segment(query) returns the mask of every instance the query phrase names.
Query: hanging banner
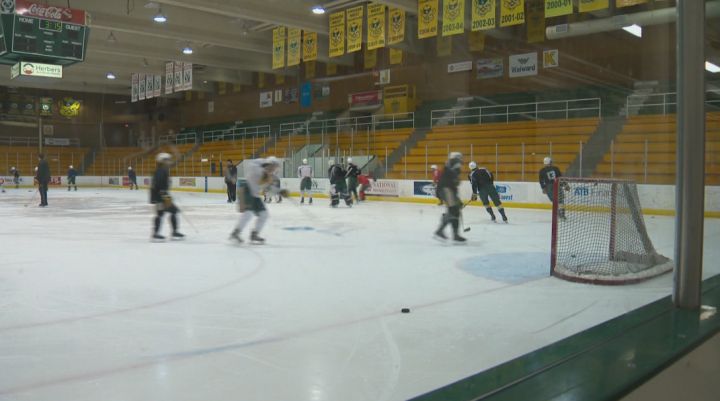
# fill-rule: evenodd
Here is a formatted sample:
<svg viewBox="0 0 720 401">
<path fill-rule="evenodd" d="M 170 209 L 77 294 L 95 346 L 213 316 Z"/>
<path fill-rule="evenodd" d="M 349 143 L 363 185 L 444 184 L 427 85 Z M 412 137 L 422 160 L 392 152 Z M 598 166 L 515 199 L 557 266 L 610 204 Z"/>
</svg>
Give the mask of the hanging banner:
<svg viewBox="0 0 720 401">
<path fill-rule="evenodd" d="M 572 14 L 573 12 L 573 5 L 572 0 L 545 0 L 544 10 L 544 14 L 545 18 L 547 18 L 565 15 Z"/>
<path fill-rule="evenodd" d="M 580 0 L 578 5 L 580 13 L 606 9 L 609 7 L 609 0 Z"/>
<path fill-rule="evenodd" d="M 288 41 L 287 62 L 287 66 L 294 66 L 299 65 L 301 57 L 301 30 L 298 28 L 288 28 Z"/>
<path fill-rule="evenodd" d="M 285 67 L 285 27 L 281 26 L 273 29 L 273 42 L 272 65 L 272 69 L 279 69 Z"/>
<path fill-rule="evenodd" d="M 647 3 L 647 0 L 616 0 L 616 7 L 619 8 L 632 6 L 640 4 Z"/>
<path fill-rule="evenodd" d="M 524 6 L 525 0 L 501 0 L 501 11 L 500 26 L 502 27 L 515 25 L 522 24 L 525 22 Z"/>
<path fill-rule="evenodd" d="M 556 48 L 552 50 L 547 50 L 543 51 L 543 68 L 553 68 L 559 66 L 559 52 Z"/>
<path fill-rule="evenodd" d="M 223 82 L 219 82 L 218 85 L 218 94 L 221 95 L 225 95 L 227 92 L 227 83 Z"/>
<path fill-rule="evenodd" d="M 316 74 L 316 61 L 307 61 L 309 62 L 305 62 L 305 77 L 306 79 L 310 79 L 315 78 Z"/>
<path fill-rule="evenodd" d="M 536 51 L 531 53 L 519 54 L 509 56 L 509 77 L 511 78 L 537 75 L 538 70 L 537 65 L 537 55 Z"/>
<path fill-rule="evenodd" d="M 363 29 L 363 6 L 357 6 L 346 10 L 347 16 L 347 53 L 350 53 L 358 51 L 362 49 Z"/>
<path fill-rule="evenodd" d="M 439 36 L 437 39 L 436 48 L 437 52 L 437 56 L 441 57 L 448 56 L 452 55 L 452 37 L 450 36 L 445 37 Z"/>
<path fill-rule="evenodd" d="M 472 52 L 480 52 L 484 51 L 485 43 L 485 34 L 481 31 L 474 32 L 469 32 L 469 50 Z"/>
<path fill-rule="evenodd" d="M 372 69 L 376 67 L 377 65 L 377 50 L 370 50 L 366 49 L 364 53 L 364 68 L 367 69 Z"/>
<path fill-rule="evenodd" d="M 273 93 L 272 91 L 269 91 L 265 92 L 260 92 L 259 97 L 259 104 L 260 108 L 265 108 L 272 107 L 273 103 Z"/>
<path fill-rule="evenodd" d="M 496 0 L 472 0 L 472 22 L 471 31 L 477 31 L 489 29 L 494 29 L 496 26 Z"/>
<path fill-rule="evenodd" d="M 395 65 L 402 64 L 403 62 L 403 51 L 400 49 L 390 48 L 389 51 L 389 55 L 390 63 L 391 65 Z"/>
<path fill-rule="evenodd" d="M 401 9 L 395 8 L 389 8 L 389 18 L 390 20 L 388 32 L 388 44 L 394 44 L 399 43 L 404 41 L 405 31 L 405 11 Z"/>
<path fill-rule="evenodd" d="M 312 61 L 317 59 L 318 50 L 317 33 L 315 32 L 311 32 L 303 31 L 303 52 L 302 57 L 303 61 Z"/>
<path fill-rule="evenodd" d="M 177 92 L 182 91 L 183 86 L 183 63 L 181 62 L 176 62 L 178 61 L 174 62 L 174 91 Z"/>
<path fill-rule="evenodd" d="M 138 99 L 141 100 L 145 100 L 146 96 L 146 79 L 145 74 L 139 74 L 139 80 Z"/>
<path fill-rule="evenodd" d="M 312 106 L 312 82 L 306 82 L 301 85 L 300 90 L 300 103 L 302 108 L 307 108 Z"/>
<path fill-rule="evenodd" d="M 385 47 L 385 5 L 381 4 L 370 4 L 368 7 L 368 24 L 367 45 L 368 49 L 375 49 Z"/>
<path fill-rule="evenodd" d="M 162 75 L 157 74 L 155 75 L 154 76 L 154 92 L 153 97 L 160 97 L 162 94 Z"/>
<path fill-rule="evenodd" d="M 184 63 L 183 70 L 183 90 L 191 90 L 193 86 L 193 64 L 191 63 Z"/>
<path fill-rule="evenodd" d="M 337 65 L 338 64 L 328 63 L 326 65 L 326 76 L 331 76 L 337 74 Z"/>
<path fill-rule="evenodd" d="M 528 3 L 526 30 L 527 36 L 527 43 L 542 43 L 545 39 L 545 19 L 543 7 L 542 3 Z M 570 1 L 571 8 L 572 10 L 572 4 Z"/>
<path fill-rule="evenodd" d="M 146 93 L 145 97 L 146 99 L 150 99 L 154 97 L 154 75 L 148 74 L 146 76 Z"/>
<path fill-rule="evenodd" d="M 438 0 L 418 0 L 418 38 L 422 39 L 425 38 L 437 36 L 438 14 Z"/>
<path fill-rule="evenodd" d="M 173 93 L 174 85 L 174 76 L 173 69 L 174 63 L 172 62 L 167 62 L 166 64 L 165 79 L 165 94 L 171 94 Z"/>
<path fill-rule="evenodd" d="M 443 0 L 443 12 L 442 35 L 447 36 L 461 34 L 464 32 L 465 22 L 465 4 L 464 0 Z"/>
<path fill-rule="evenodd" d="M 330 23 L 329 32 L 330 37 L 329 40 L 329 57 L 337 57 L 342 56 L 345 52 L 345 11 L 340 11 L 330 15 L 329 19 Z"/>
<path fill-rule="evenodd" d="M 131 87 L 131 102 L 137 102 L 138 100 L 139 84 L 139 78 L 138 74 L 132 74 L 131 79 L 132 82 Z"/>
</svg>

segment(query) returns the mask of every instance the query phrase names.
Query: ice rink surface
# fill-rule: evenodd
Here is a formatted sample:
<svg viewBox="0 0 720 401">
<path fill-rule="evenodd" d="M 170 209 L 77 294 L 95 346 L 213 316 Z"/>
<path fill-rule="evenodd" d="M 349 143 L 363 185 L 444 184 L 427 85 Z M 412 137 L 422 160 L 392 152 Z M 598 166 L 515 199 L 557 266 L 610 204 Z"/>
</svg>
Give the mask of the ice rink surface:
<svg viewBox="0 0 720 401">
<path fill-rule="evenodd" d="M 549 277 L 550 211 L 507 209 L 510 225 L 490 223 L 482 207 L 465 208 L 468 245 L 441 244 L 431 238 L 442 211 L 438 206 L 371 201 L 354 208 L 329 209 L 327 199 L 316 199 L 312 207 L 289 201 L 269 205 L 270 219 L 263 233 L 269 243 L 263 246 L 235 245 L 227 239 L 239 215 L 223 194 L 174 193 L 179 206 L 197 229 L 197 234 L 183 217 L 180 222 L 186 241 L 149 242 L 153 210 L 146 190 L 80 189 L 77 193 L 51 188 L 48 209 L 37 208 L 37 199 L 25 207 L 33 193 L 21 188 L 0 195 L 0 400 L 66 401 L 178 401 L 203 400 L 284 401 L 387 401 L 404 400 L 504 362 L 670 294 L 671 274 L 636 285 L 609 287 L 576 284 Z M 720 237 L 720 220 L 706 219 L 705 277 L 720 273 Z M 674 218 L 645 216 L 656 249 L 672 258 Z"/>
</svg>

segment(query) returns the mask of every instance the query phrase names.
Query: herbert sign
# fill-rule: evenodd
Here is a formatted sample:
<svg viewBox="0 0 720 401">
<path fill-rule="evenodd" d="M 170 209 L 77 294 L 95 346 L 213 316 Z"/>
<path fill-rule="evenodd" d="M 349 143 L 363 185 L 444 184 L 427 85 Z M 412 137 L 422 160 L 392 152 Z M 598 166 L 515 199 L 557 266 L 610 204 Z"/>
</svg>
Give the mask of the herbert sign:
<svg viewBox="0 0 720 401">
<path fill-rule="evenodd" d="M 13 66 L 11 70 L 11 78 L 15 78 L 19 75 L 26 76 L 44 77 L 53 78 L 62 78 L 63 74 L 63 66 L 30 62 L 20 62 Z"/>
</svg>

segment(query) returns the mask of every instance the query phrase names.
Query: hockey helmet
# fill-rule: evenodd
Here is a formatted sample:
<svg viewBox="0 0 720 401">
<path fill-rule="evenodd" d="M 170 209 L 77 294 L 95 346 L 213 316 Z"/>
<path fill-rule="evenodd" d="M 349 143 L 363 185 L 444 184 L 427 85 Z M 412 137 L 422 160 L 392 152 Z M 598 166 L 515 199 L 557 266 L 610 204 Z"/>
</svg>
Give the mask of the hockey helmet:
<svg viewBox="0 0 720 401">
<path fill-rule="evenodd" d="M 302 162 L 302 164 L 306 165 L 308 164 L 308 160 L 307 159 L 303 159 Z"/>
<path fill-rule="evenodd" d="M 269 157 L 265 159 L 265 163 L 263 164 L 269 164 L 276 165 L 276 166 L 280 164 L 280 162 L 278 158 L 274 156 L 269 156 Z"/>
<path fill-rule="evenodd" d="M 335 160 L 331 158 L 332 159 L 328 159 L 328 165 L 331 166 L 335 165 Z"/>
<path fill-rule="evenodd" d="M 16 168 L 14 165 L 12 168 L 11 166 L 11 170 L 14 170 L 12 171 L 16 170 Z"/>
<path fill-rule="evenodd" d="M 72 169 L 75 167 L 72 165 L 70 165 L 69 168 Z"/>
<path fill-rule="evenodd" d="M 128 168 L 128 170 L 132 170 L 133 169 L 130 165 Z"/>
<path fill-rule="evenodd" d="M 436 170 L 438 169 L 437 165 L 433 164 L 432 166 L 431 164 L 431 168 L 432 170 Z"/>
<path fill-rule="evenodd" d="M 477 168 L 477 163 L 473 161 L 472 160 L 469 164 L 469 168 L 472 170 L 473 170 Z"/>
<path fill-rule="evenodd" d="M 552 159 L 549 157 L 545 157 L 543 161 L 544 165 L 548 165 L 552 164 Z"/>
<path fill-rule="evenodd" d="M 156 162 L 163 162 L 171 160 L 172 156 L 168 153 L 162 152 L 156 155 Z"/>
<path fill-rule="evenodd" d="M 449 155 L 448 159 L 451 160 L 462 160 L 462 154 L 459 152 L 451 152 Z"/>
<path fill-rule="evenodd" d="M 34 170 L 37 172 L 38 171 L 38 167 L 36 166 Z"/>
<path fill-rule="evenodd" d="M 349 157 L 346 159 L 347 163 L 352 163 L 353 159 L 350 157 Z"/>
</svg>

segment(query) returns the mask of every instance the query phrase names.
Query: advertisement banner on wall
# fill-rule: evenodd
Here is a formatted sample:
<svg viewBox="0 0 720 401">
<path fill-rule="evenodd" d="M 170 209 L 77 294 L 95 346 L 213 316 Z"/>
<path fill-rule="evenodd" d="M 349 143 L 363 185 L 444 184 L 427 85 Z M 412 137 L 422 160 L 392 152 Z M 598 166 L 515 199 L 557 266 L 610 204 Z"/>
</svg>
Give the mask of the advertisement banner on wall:
<svg viewBox="0 0 720 401">
<path fill-rule="evenodd" d="M 504 66 L 503 59 L 499 58 L 485 58 L 476 60 L 476 75 L 477 79 L 487 79 L 492 78 L 503 77 L 504 73 Z"/>
<path fill-rule="evenodd" d="M 378 180 L 373 182 L 372 182 L 370 191 L 365 192 L 369 195 L 375 196 L 394 197 L 399 197 L 399 182 L 394 180 Z"/>
<path fill-rule="evenodd" d="M 57 186 L 62 185 L 62 177 L 58 176 L 52 176 L 50 180 L 49 185 Z"/>
<path fill-rule="evenodd" d="M 122 186 L 130 186 L 130 182 L 129 177 L 125 176 L 123 177 L 122 178 Z"/>
<path fill-rule="evenodd" d="M 453 63 L 448 64 L 447 68 L 447 72 L 450 73 L 469 71 L 473 70 L 472 69 L 472 61 L 465 61 L 461 62 Z"/>
<path fill-rule="evenodd" d="M 301 85 L 300 92 L 300 103 L 302 107 L 306 108 L 312 106 L 312 82 L 306 82 Z"/>
<path fill-rule="evenodd" d="M 182 187 L 195 187 L 196 185 L 196 178 L 192 177 L 180 177 L 179 180 L 179 186 Z"/>
<path fill-rule="evenodd" d="M 435 191 L 436 188 L 432 181 L 413 181 L 414 191 L 414 195 L 416 196 L 431 197 L 435 197 L 436 192 Z"/>
<path fill-rule="evenodd" d="M 69 146 L 70 144 L 70 139 L 68 138 L 44 138 L 44 142 L 46 145 L 57 146 Z"/>
<path fill-rule="evenodd" d="M 269 91 L 265 92 L 260 92 L 260 101 L 259 99 L 260 108 L 267 108 L 272 106 L 273 104 L 273 93 L 272 91 Z"/>
<path fill-rule="evenodd" d="M 518 54 L 509 56 L 509 75 L 511 78 L 537 75 L 537 52 L 532 52 L 530 53 Z"/>
<path fill-rule="evenodd" d="M 495 187 L 502 202 L 513 202 L 511 201 L 520 202 L 528 202 L 528 189 L 526 185 L 520 185 L 504 183 L 496 183 Z"/>
<path fill-rule="evenodd" d="M 108 177 L 108 184 L 111 185 L 120 185 L 120 178 L 118 177 Z"/>
<path fill-rule="evenodd" d="M 552 50 L 547 50 L 543 51 L 543 68 L 551 68 L 559 66 L 559 53 L 557 49 Z"/>
<path fill-rule="evenodd" d="M 368 106 L 377 105 L 381 104 L 382 100 L 382 91 L 370 91 L 364 92 L 356 93 L 349 95 L 349 103 L 351 107 Z"/>
</svg>

